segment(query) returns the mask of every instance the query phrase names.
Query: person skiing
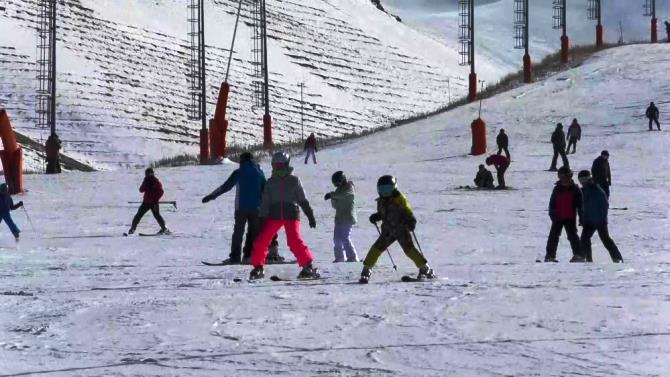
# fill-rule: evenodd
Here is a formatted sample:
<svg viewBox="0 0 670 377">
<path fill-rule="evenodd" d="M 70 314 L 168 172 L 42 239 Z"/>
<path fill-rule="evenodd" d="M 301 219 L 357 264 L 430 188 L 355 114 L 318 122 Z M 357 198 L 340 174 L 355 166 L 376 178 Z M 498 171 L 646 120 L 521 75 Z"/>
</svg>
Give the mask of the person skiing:
<svg viewBox="0 0 670 377">
<path fill-rule="evenodd" d="M 664 22 L 665 24 L 667 37 L 667 41 L 670 42 L 670 22 L 666 21 Z"/>
<path fill-rule="evenodd" d="M 494 180 L 491 172 L 487 170 L 483 164 L 479 164 L 479 169 L 476 176 L 474 180 L 475 185 L 479 188 L 492 189 L 494 188 Z"/>
<path fill-rule="evenodd" d="M 383 252 L 397 240 L 404 252 L 414 263 L 419 268 L 418 279 L 431 279 L 436 277 L 423 254 L 417 250 L 412 239 L 412 235 L 417 223 L 406 197 L 398 190 L 396 179 L 390 175 L 384 175 L 378 179 L 377 188 L 379 196 L 377 200 L 377 211 L 370 216 L 369 221 L 377 227 L 377 222 L 382 221 L 380 235 L 370 249 L 364 261 L 364 267 L 361 273 L 360 283 L 365 283 L 369 281 L 372 269 Z"/>
<path fill-rule="evenodd" d="M 552 222 L 546 248 L 545 262 L 557 262 L 556 257 L 556 253 L 561 233 L 564 227 L 571 245 L 573 256 L 570 262 L 584 262 L 584 257 L 582 253 L 580 242 L 577 229 L 577 218 L 579 218 L 580 224 L 583 217 L 583 201 L 581 191 L 572 179 L 573 173 L 568 167 L 564 166 L 557 170 L 559 179 L 554 188 L 549 203 L 549 216 Z"/>
<path fill-rule="evenodd" d="M 272 158 L 272 176 L 267 181 L 262 196 L 260 211 L 260 215 L 264 220 L 260 232 L 254 241 L 251 258 L 252 270 L 250 274 L 250 280 L 264 278 L 264 269 L 269 245 L 280 229 L 284 228 L 289 248 L 295 256 L 299 265 L 302 269 L 297 279 L 316 279 L 320 276 L 316 268 L 312 265 L 313 257 L 311 252 L 300 236 L 300 208 L 308 219 L 310 228 L 316 228 L 316 221 L 311 207 L 305 195 L 303 187 L 299 178 L 292 174 L 293 169 L 290 165 L 290 156 L 283 152 L 276 152 Z"/>
<path fill-rule="evenodd" d="M 578 179 L 582 187 L 583 204 L 584 208 L 583 211 L 582 224 L 583 228 L 580 241 L 584 251 L 584 255 L 587 262 L 593 262 L 591 239 L 596 230 L 603 244 L 608 251 L 614 263 L 622 263 L 623 259 L 615 243 L 610 237 L 608 229 L 608 214 L 609 204 L 605 193 L 600 186 L 595 183 L 588 170 L 583 170 L 578 175 Z"/>
<path fill-rule="evenodd" d="M 315 164 L 317 163 L 316 156 L 316 152 L 318 151 L 317 147 L 316 138 L 314 133 L 311 133 L 310 135 L 305 142 L 304 150 L 306 151 L 305 160 L 305 164 L 309 163 L 308 162 L 309 157 L 311 156 L 314 163 Z"/>
<path fill-rule="evenodd" d="M 645 114 L 649 121 L 649 131 L 653 130 L 652 126 L 653 122 L 655 122 L 659 131 L 661 130 L 659 120 L 659 109 L 655 106 L 654 102 L 651 102 L 649 107 L 646 109 L 646 113 Z"/>
<path fill-rule="evenodd" d="M 573 149 L 572 154 L 576 153 L 576 146 L 578 141 L 581 140 L 581 127 L 575 117 L 572 122 L 568 129 L 567 136 L 568 143 L 566 153 L 569 154 L 570 152 L 570 148 L 572 145 Z"/>
<path fill-rule="evenodd" d="M 565 148 L 566 148 L 565 135 L 563 129 L 563 125 L 560 123 L 558 123 L 555 130 L 552 134 L 551 138 L 551 142 L 553 146 L 554 153 L 550 169 L 550 171 L 557 171 L 557 165 L 556 167 L 558 156 L 560 155 L 562 159 L 563 165 L 569 168 L 569 162 L 567 158 Z"/>
<path fill-rule="evenodd" d="M 606 150 L 601 151 L 601 155 L 594 160 L 592 165 L 591 172 L 594 182 L 604 191 L 608 200 L 610 196 L 611 176 L 611 172 L 609 162 L 609 152 Z"/>
<path fill-rule="evenodd" d="M 23 202 L 19 201 L 18 203 L 14 204 L 13 200 L 10 195 L 8 187 L 6 183 L 2 183 L 0 186 L 0 222 L 4 221 L 7 225 L 15 238 L 16 242 L 19 242 L 20 230 L 14 222 L 11 216 L 11 211 L 23 207 Z"/>
<path fill-rule="evenodd" d="M 506 134 L 504 129 L 501 129 L 497 137 L 496 138 L 496 142 L 498 147 L 498 151 L 497 154 L 499 155 L 502 153 L 503 149 L 507 158 L 511 160 L 511 157 L 508 149 L 509 141 L 507 134 Z"/>
<path fill-rule="evenodd" d="M 342 171 L 337 171 L 332 175 L 331 180 L 336 189 L 335 191 L 325 194 L 324 199 L 330 200 L 332 206 L 336 212 L 335 216 L 334 235 L 334 263 L 345 262 L 345 251 L 346 253 L 346 262 L 359 262 L 358 256 L 350 237 L 352 228 L 357 223 L 357 216 L 355 206 L 355 194 L 353 182 L 349 181 Z"/>
<path fill-rule="evenodd" d="M 488 166 L 492 165 L 496 168 L 498 183 L 497 189 L 505 189 L 506 187 L 504 175 L 510 164 L 510 160 L 506 157 L 501 155 L 491 155 L 484 161 Z"/>
<path fill-rule="evenodd" d="M 158 178 L 156 177 L 152 168 L 147 168 L 145 171 L 145 177 L 139 189 L 140 193 L 143 193 L 143 201 L 132 221 L 131 227 L 127 233 L 129 235 L 134 233 L 143 216 L 150 210 L 160 227 L 158 234 L 166 234 L 170 232 L 166 227 L 165 222 L 160 213 L 159 202 L 164 193 L 162 185 Z"/>
<path fill-rule="evenodd" d="M 202 203 L 207 203 L 236 187 L 234 220 L 235 220 L 229 257 L 222 264 L 232 264 L 249 263 L 252 245 L 260 228 L 260 221 L 259 214 L 263 189 L 266 182 L 265 176 L 259 165 L 255 162 L 251 153 L 245 152 L 240 155 L 239 168 L 233 171 L 226 181 L 214 191 L 202 199 Z M 246 239 L 242 253 L 242 245 L 245 228 L 247 228 Z"/>
</svg>

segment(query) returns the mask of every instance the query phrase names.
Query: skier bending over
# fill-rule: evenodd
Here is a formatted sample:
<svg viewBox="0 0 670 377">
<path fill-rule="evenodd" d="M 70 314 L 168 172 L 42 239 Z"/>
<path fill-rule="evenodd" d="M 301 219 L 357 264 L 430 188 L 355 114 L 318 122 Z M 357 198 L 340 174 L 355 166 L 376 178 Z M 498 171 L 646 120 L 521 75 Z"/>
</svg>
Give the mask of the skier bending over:
<svg viewBox="0 0 670 377">
<path fill-rule="evenodd" d="M 14 204 L 10 194 L 8 188 L 7 184 L 3 183 L 0 186 L 0 221 L 4 221 L 7 225 L 14 236 L 16 241 L 19 241 L 20 230 L 19 229 L 14 222 L 11 216 L 10 211 L 15 210 L 23 206 L 23 202 L 19 201 L 18 203 Z"/>
<path fill-rule="evenodd" d="M 386 175 L 379 178 L 377 185 L 378 196 L 377 200 L 377 212 L 372 214 L 369 219 L 376 227 L 378 222 L 382 220 L 380 235 L 370 249 L 364 261 L 364 267 L 361 273 L 360 283 L 367 283 L 371 275 L 371 271 L 381 254 L 394 242 L 398 241 L 406 255 L 412 260 L 419 269 L 418 279 L 426 278 L 431 279 L 437 277 L 428 264 L 425 256 L 420 253 L 415 246 L 412 239 L 412 234 L 416 226 L 416 221 L 406 197 L 397 189 L 397 180 L 392 176 Z"/>
<path fill-rule="evenodd" d="M 485 161 L 487 165 L 492 165 L 496 168 L 498 183 L 497 189 L 505 189 L 506 187 L 504 175 L 510 164 L 510 160 L 506 157 L 501 155 L 490 155 Z"/>
<path fill-rule="evenodd" d="M 162 185 L 158 178 L 156 177 L 152 168 L 147 168 L 145 171 L 145 177 L 139 189 L 140 192 L 144 194 L 142 203 L 133 219 L 131 227 L 127 234 L 133 234 L 142 218 L 150 210 L 160 227 L 158 234 L 164 234 L 169 233 L 164 220 L 160 214 L 159 202 L 164 193 Z"/>
<path fill-rule="evenodd" d="M 251 263 L 254 267 L 250 274 L 250 280 L 264 278 L 264 267 L 268 251 L 268 246 L 281 228 L 285 230 L 289 248 L 295 256 L 299 265 L 302 269 L 297 279 L 312 279 L 320 277 L 316 269 L 312 265 L 313 257 L 311 252 L 300 236 L 300 223 L 299 214 L 301 208 L 307 217 L 311 228 L 316 228 L 316 222 L 312 209 L 306 197 L 300 179 L 292 174 L 293 169 L 290 165 L 290 158 L 288 154 L 281 152 L 273 154 L 272 163 L 273 172 L 271 177 L 266 183 L 262 197 L 260 214 L 264 221 L 259 234 L 254 242 L 251 259 Z"/>
<path fill-rule="evenodd" d="M 336 212 L 335 216 L 334 235 L 334 263 L 345 262 L 345 251 L 346 253 L 346 262 L 359 262 L 358 257 L 354 246 L 351 240 L 351 231 L 357 220 L 355 205 L 355 194 L 353 182 L 348 180 L 342 171 L 338 171 L 331 176 L 332 184 L 336 187 L 336 190 L 325 195 L 324 200 L 330 200 L 332 206 Z"/>
<path fill-rule="evenodd" d="M 659 109 L 655 106 L 654 102 L 651 102 L 649 107 L 646 110 L 645 114 L 649 121 L 649 131 L 653 130 L 652 126 L 653 122 L 655 122 L 659 131 L 661 130 L 659 120 Z"/>
<path fill-rule="evenodd" d="M 573 173 L 568 167 L 564 166 L 558 170 L 558 176 L 559 180 L 556 184 L 552 193 L 549 204 L 549 216 L 552 222 L 550 233 L 547 241 L 545 262 L 557 262 L 556 257 L 556 253 L 561 233 L 564 227 L 572 248 L 573 256 L 570 262 L 584 262 L 584 258 L 582 254 L 580 242 L 577 229 L 577 216 L 581 220 L 583 216 L 583 202 L 581 190 L 577 186 L 572 179 Z"/>
<path fill-rule="evenodd" d="M 474 180 L 475 185 L 479 188 L 492 189 L 494 188 L 494 180 L 491 172 L 487 170 L 483 164 L 479 164 L 479 169 L 476 176 Z"/>
</svg>

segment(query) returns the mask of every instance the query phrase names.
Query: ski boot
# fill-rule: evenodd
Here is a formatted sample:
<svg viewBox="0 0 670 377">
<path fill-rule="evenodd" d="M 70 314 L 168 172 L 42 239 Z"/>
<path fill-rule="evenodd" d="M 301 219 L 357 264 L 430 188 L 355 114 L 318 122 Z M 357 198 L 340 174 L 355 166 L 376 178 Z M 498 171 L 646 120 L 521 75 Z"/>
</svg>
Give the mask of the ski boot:
<svg viewBox="0 0 670 377">
<path fill-rule="evenodd" d="M 417 276 L 417 279 L 434 279 L 437 277 L 432 269 L 428 264 L 425 264 L 425 265 L 419 268 L 419 272 Z"/>
<path fill-rule="evenodd" d="M 17 243 L 20 241 L 20 235 L 21 234 L 18 233 L 14 234 L 16 244 Z"/>
<path fill-rule="evenodd" d="M 270 245 L 269 250 L 268 257 L 267 255 L 266 262 L 268 264 L 281 264 L 285 262 L 285 260 L 279 253 L 278 249 L 278 245 Z"/>
<path fill-rule="evenodd" d="M 223 260 L 221 264 L 224 265 L 236 265 L 240 264 L 240 260 L 238 259 L 228 258 L 224 260 Z"/>
<path fill-rule="evenodd" d="M 544 262 L 547 263 L 558 263 L 559 261 L 555 258 L 553 258 L 545 257 Z"/>
<path fill-rule="evenodd" d="M 250 265 L 251 263 L 251 257 L 247 256 L 244 256 L 241 261 L 240 264 L 245 265 Z"/>
<path fill-rule="evenodd" d="M 157 233 L 159 235 L 166 235 L 170 234 L 170 232 L 168 228 L 164 228 L 160 229 Z"/>
<path fill-rule="evenodd" d="M 262 266 L 255 266 L 251 272 L 250 273 L 249 280 L 256 280 L 264 278 L 264 267 Z"/>
<path fill-rule="evenodd" d="M 130 228 L 126 234 L 129 235 L 131 235 L 135 233 L 136 229 L 134 228 Z"/>
<path fill-rule="evenodd" d="M 318 273 L 318 269 L 313 267 L 311 263 L 303 267 L 301 271 L 297 277 L 297 279 L 301 280 L 305 280 L 316 279 L 320 278 L 320 274 Z"/>
<path fill-rule="evenodd" d="M 583 263 L 587 260 L 582 256 L 580 256 L 576 255 L 572 257 L 569 262 L 572 263 Z"/>
<path fill-rule="evenodd" d="M 359 283 L 363 284 L 367 284 L 368 283 L 371 276 L 371 269 L 367 268 L 369 267 L 364 267 L 361 273 L 361 278 L 359 279 Z"/>
</svg>

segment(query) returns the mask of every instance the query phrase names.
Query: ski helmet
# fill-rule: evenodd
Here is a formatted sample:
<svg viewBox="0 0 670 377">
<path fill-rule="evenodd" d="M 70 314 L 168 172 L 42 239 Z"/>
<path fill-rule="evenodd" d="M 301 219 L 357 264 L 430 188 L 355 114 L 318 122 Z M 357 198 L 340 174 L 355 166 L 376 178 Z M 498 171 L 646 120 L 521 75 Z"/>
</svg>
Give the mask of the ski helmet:
<svg viewBox="0 0 670 377">
<path fill-rule="evenodd" d="M 566 166 L 562 166 L 562 167 L 558 169 L 558 175 L 561 176 L 572 177 L 573 175 L 573 171 L 572 173 L 571 169 Z"/>
<path fill-rule="evenodd" d="M 334 186 L 339 186 L 343 183 L 346 182 L 347 179 L 345 175 L 342 171 L 337 171 L 332 175 L 331 180 Z"/>
<path fill-rule="evenodd" d="M 288 153 L 282 152 L 275 152 L 272 158 L 272 164 L 289 164 L 290 160 L 290 155 L 289 157 Z"/>
<path fill-rule="evenodd" d="M 0 183 L 0 193 L 6 194 L 8 191 L 8 185 L 6 183 L 2 183 L 1 185 Z"/>
<path fill-rule="evenodd" d="M 253 154 L 249 152 L 243 152 L 239 157 L 240 164 L 242 162 L 246 162 L 254 160 L 253 159 Z"/>
<path fill-rule="evenodd" d="M 390 196 L 397 188 L 397 182 L 396 178 L 390 175 L 384 175 L 378 179 L 377 186 L 378 193 L 382 196 Z"/>
<path fill-rule="evenodd" d="M 587 170 L 583 170 L 578 173 L 578 178 L 580 179 L 587 178 L 591 178 L 591 173 Z"/>
<path fill-rule="evenodd" d="M 153 168 L 147 168 L 145 171 L 145 175 L 148 176 L 150 175 L 154 175 L 154 171 Z"/>
</svg>

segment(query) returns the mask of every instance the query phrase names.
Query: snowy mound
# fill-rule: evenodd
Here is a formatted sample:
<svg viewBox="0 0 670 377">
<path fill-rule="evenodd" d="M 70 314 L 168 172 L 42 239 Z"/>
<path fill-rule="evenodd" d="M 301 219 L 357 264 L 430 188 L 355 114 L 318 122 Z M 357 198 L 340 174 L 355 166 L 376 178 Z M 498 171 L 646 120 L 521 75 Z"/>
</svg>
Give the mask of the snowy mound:
<svg viewBox="0 0 670 377">
<path fill-rule="evenodd" d="M 122 0 L 67 0 L 59 2 L 58 77 L 58 131 L 64 142 L 63 152 L 99 168 L 139 165 L 183 153 L 196 154 L 200 123 L 187 121 L 187 106 L 190 101 L 187 82 L 187 10 L 184 1 L 168 0 L 146 1 Z M 305 129 L 322 137 L 344 135 L 386 126 L 395 120 L 437 109 L 447 103 L 448 80 L 454 97 L 464 94 L 465 84 L 459 74 L 457 53 L 378 10 L 369 1 L 325 0 L 302 2 L 270 0 L 268 6 L 270 76 L 275 142 L 300 140 L 300 95 L 298 83 L 305 81 Z M 6 0 L 0 12 L 0 105 L 7 108 L 17 130 L 38 141 L 46 139 L 47 131 L 35 128 L 35 86 L 36 0 Z M 229 144 L 241 145 L 262 143 L 261 113 L 252 110 L 252 61 L 249 10 L 244 7 L 229 81 L 232 87 L 229 109 L 230 123 Z M 209 116 L 212 117 L 219 87 L 223 79 L 232 36 L 237 0 L 206 1 L 206 18 Z"/>
</svg>

